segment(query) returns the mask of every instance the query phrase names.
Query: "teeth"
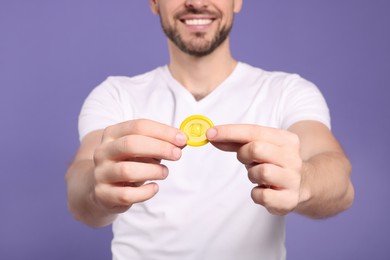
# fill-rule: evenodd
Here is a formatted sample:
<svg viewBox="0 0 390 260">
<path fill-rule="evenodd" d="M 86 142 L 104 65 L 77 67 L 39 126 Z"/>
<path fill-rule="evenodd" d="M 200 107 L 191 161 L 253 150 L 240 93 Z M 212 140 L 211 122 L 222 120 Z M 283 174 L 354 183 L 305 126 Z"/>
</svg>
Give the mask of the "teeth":
<svg viewBox="0 0 390 260">
<path fill-rule="evenodd" d="M 212 20 L 208 19 L 194 19 L 190 20 L 185 20 L 185 23 L 188 25 L 206 25 L 211 24 Z"/>
</svg>

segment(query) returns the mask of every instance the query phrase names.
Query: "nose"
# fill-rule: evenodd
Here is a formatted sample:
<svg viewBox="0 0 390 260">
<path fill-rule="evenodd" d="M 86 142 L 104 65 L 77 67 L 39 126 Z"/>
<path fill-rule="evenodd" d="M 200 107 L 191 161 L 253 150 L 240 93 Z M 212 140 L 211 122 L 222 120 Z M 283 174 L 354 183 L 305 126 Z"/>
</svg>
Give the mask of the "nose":
<svg viewBox="0 0 390 260">
<path fill-rule="evenodd" d="M 208 0 L 186 0 L 185 5 L 186 3 L 186 7 L 191 9 L 200 10 L 206 8 L 207 8 L 208 4 Z"/>
</svg>

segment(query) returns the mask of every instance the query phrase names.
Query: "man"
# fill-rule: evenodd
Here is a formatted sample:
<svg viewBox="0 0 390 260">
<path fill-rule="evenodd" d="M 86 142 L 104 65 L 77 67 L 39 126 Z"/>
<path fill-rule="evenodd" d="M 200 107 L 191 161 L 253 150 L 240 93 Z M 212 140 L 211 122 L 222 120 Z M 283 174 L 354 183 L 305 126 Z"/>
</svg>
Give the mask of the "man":
<svg viewBox="0 0 390 260">
<path fill-rule="evenodd" d="M 113 224 L 114 237 L 112 245 L 113 259 L 284 259 L 286 254 L 284 244 L 284 216 L 292 211 L 314 218 L 323 218 L 337 214 L 351 205 L 354 194 L 350 178 L 350 165 L 340 146 L 329 129 L 329 113 L 323 97 L 314 85 L 296 75 L 278 72 L 268 72 L 237 61 L 231 56 L 229 45 L 229 33 L 233 23 L 234 14 L 240 11 L 243 0 L 150 0 L 151 10 L 160 17 L 163 29 L 168 38 L 170 64 L 136 77 L 110 77 L 93 91 L 86 100 L 81 112 L 79 125 L 81 144 L 74 161 L 67 172 L 69 207 L 76 218 L 89 225 L 98 227 Z M 186 147 L 187 137 L 179 128 L 181 121 L 193 114 L 203 114 L 212 119 L 216 126 L 207 130 L 207 137 L 211 144 L 196 148 Z"/>
</svg>

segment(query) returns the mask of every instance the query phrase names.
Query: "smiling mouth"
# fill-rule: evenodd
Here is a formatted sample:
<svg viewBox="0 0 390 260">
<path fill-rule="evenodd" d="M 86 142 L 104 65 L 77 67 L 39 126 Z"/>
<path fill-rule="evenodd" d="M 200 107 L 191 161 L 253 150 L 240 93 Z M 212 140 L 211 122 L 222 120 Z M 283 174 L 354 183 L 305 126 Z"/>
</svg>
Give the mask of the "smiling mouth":
<svg viewBox="0 0 390 260">
<path fill-rule="evenodd" d="M 183 19 L 181 20 L 184 24 L 192 26 L 197 26 L 208 25 L 212 23 L 213 21 L 213 19 Z"/>
</svg>

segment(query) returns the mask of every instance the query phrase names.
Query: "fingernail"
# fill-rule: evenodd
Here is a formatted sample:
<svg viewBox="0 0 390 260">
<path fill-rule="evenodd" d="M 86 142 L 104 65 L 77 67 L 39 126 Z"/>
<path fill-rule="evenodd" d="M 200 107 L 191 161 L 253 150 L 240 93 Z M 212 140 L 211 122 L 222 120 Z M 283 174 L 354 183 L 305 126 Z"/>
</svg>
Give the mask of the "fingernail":
<svg viewBox="0 0 390 260">
<path fill-rule="evenodd" d="M 176 147 L 172 150 L 172 154 L 174 158 L 175 159 L 179 159 L 181 156 L 181 149 Z"/>
<path fill-rule="evenodd" d="M 208 139 L 212 139 L 216 137 L 217 135 L 217 131 L 214 127 L 209 129 L 208 129 L 206 133 L 206 135 Z"/>
<path fill-rule="evenodd" d="M 156 184 L 155 183 L 153 188 L 155 193 L 157 193 L 159 190 L 159 186 Z"/>
<path fill-rule="evenodd" d="M 164 179 L 167 177 L 169 172 L 168 173 L 168 168 L 167 167 L 163 167 L 162 174 L 162 175 Z"/>
<path fill-rule="evenodd" d="M 184 133 L 180 132 L 176 135 L 176 140 L 178 143 L 178 145 L 185 145 L 187 141 L 187 137 Z"/>
</svg>

